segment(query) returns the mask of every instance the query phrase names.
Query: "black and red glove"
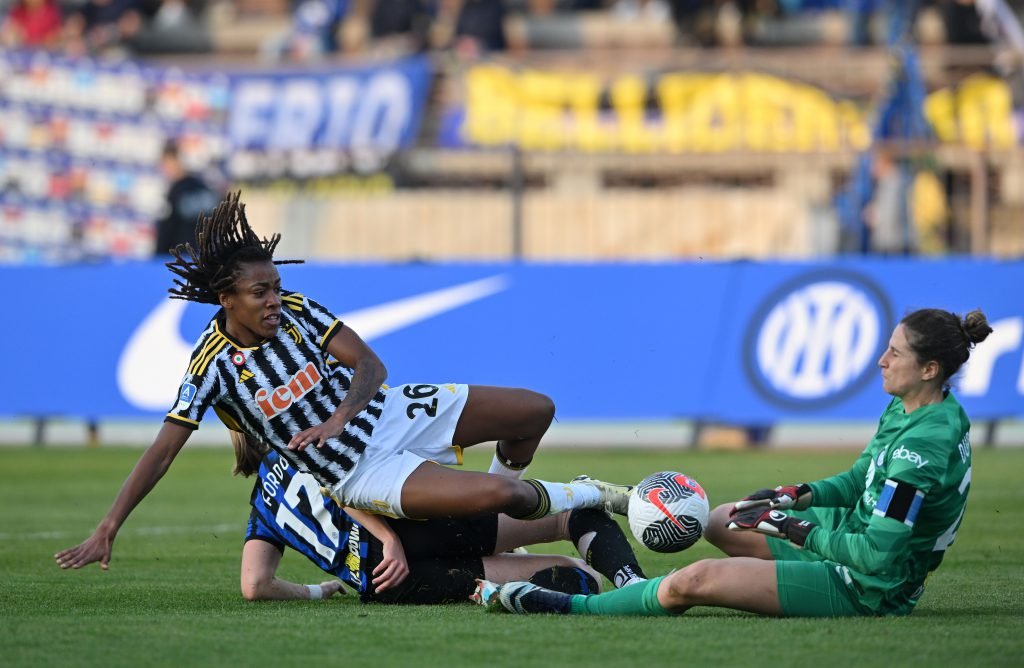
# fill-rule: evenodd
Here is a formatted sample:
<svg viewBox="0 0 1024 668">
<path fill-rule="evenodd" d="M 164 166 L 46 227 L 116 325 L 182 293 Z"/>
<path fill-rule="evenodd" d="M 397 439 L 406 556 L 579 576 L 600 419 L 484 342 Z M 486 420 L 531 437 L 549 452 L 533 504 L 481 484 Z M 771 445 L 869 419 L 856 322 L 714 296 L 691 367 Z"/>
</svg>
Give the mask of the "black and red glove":
<svg viewBox="0 0 1024 668">
<path fill-rule="evenodd" d="M 765 507 L 785 510 L 789 509 L 802 510 L 811 506 L 812 490 L 808 484 L 803 483 L 798 485 L 778 486 L 773 489 L 762 489 L 749 495 L 735 504 L 732 511 L 735 512 L 749 508 Z"/>
<path fill-rule="evenodd" d="M 816 525 L 811 522 L 793 517 L 777 510 L 760 507 L 755 507 L 737 511 L 733 511 L 727 528 L 734 531 L 753 531 L 777 538 L 785 538 L 799 546 L 803 546 L 809 533 Z"/>
</svg>

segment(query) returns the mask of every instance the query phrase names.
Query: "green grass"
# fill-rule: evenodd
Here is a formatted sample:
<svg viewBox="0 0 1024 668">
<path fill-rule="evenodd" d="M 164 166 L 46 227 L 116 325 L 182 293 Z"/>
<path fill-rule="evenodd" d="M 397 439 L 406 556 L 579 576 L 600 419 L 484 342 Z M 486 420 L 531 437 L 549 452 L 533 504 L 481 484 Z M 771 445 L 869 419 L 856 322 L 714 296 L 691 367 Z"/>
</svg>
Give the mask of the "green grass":
<svg viewBox="0 0 1024 668">
<path fill-rule="evenodd" d="M 915 613 L 905 618 L 820 620 L 768 619 L 730 611 L 702 608 L 673 619 L 523 617 L 489 614 L 471 606 L 393 607 L 360 604 L 352 597 L 285 603 L 247 603 L 238 594 L 238 568 L 251 482 L 230 476 L 231 454 L 227 449 L 186 449 L 157 489 L 138 507 L 117 538 L 110 570 L 59 571 L 51 555 L 84 539 L 109 506 L 140 451 L 132 449 L 0 448 L 0 666 L 303 665 L 376 666 L 630 666 L 634 665 L 751 666 L 784 661 L 787 666 L 832 665 L 921 666 L 1020 666 L 1024 652 L 1024 497 L 1021 484 L 1024 452 L 976 448 L 970 505 L 963 528 Z M 767 484 L 818 478 L 849 467 L 857 453 L 849 451 L 780 451 L 734 452 L 547 450 L 531 468 L 531 476 L 563 480 L 581 472 L 613 480 L 635 480 L 654 470 L 685 470 L 700 481 L 717 504 Z M 698 558 L 715 556 L 715 550 L 703 541 L 682 555 L 663 555 L 637 550 L 649 575 L 661 574 Z M 293 553 L 282 564 L 282 576 L 301 582 L 320 582 L 320 572 Z M 490 452 L 470 452 L 468 467 L 484 468 Z"/>
</svg>

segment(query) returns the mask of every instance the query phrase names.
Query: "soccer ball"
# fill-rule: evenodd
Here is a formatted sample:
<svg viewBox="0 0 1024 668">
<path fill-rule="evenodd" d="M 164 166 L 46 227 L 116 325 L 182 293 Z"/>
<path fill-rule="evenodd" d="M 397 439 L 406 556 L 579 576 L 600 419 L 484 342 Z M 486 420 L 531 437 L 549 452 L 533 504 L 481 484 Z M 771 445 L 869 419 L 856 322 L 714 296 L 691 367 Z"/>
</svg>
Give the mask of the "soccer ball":
<svg viewBox="0 0 1024 668">
<path fill-rule="evenodd" d="M 650 475 L 638 483 L 629 501 L 627 517 L 630 529 L 638 541 L 653 551 L 665 553 L 679 552 L 693 545 L 702 535 L 709 517 L 709 505 L 706 493 L 696 480 L 682 473 L 670 471 L 664 471 Z"/>
</svg>

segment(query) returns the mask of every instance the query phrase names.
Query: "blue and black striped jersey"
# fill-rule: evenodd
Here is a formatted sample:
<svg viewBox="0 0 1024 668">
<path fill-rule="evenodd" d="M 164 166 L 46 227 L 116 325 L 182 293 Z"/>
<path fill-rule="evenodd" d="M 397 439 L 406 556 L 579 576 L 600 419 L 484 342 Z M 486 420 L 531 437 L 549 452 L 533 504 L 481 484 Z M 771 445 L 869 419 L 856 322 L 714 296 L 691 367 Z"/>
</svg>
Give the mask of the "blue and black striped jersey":
<svg viewBox="0 0 1024 668">
<path fill-rule="evenodd" d="M 281 323 L 276 335 L 254 347 L 241 346 L 226 334 L 222 310 L 213 318 L 195 345 L 188 368 L 179 388 L 179 396 L 165 420 L 195 429 L 208 408 L 212 407 L 229 427 L 267 443 L 298 470 L 310 473 L 322 484 L 333 489 L 349 475 L 363 452 L 382 411 L 385 395 L 379 390 L 366 408 L 348 423 L 340 436 L 327 440 L 322 448 L 309 447 L 300 452 L 287 450 L 287 444 L 295 434 L 327 420 L 346 396 L 352 372 L 339 366 L 331 369 L 326 362 L 328 341 L 344 326 L 325 308 L 301 294 L 284 291 L 282 295 Z"/>
<path fill-rule="evenodd" d="M 301 553 L 324 571 L 334 575 L 361 593 L 365 593 L 369 579 L 369 565 L 368 561 L 370 534 L 366 529 L 352 519 L 331 499 L 320 494 L 320 485 L 309 475 L 300 472 L 271 450 L 263 457 L 250 501 L 252 507 L 245 540 L 263 540 L 283 549 L 289 547 Z"/>
</svg>

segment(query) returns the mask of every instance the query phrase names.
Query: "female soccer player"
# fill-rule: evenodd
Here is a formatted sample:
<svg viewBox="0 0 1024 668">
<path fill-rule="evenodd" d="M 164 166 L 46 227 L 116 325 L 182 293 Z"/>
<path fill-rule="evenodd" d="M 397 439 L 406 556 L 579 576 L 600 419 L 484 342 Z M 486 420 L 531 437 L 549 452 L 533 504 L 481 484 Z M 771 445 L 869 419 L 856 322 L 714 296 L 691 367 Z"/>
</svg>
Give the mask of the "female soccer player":
<svg viewBox="0 0 1024 668">
<path fill-rule="evenodd" d="M 316 479 L 291 467 L 279 454 L 235 431 L 231 436 L 236 455 L 236 474 L 256 476 L 241 565 L 241 591 L 248 600 L 280 600 L 326 598 L 341 590 L 342 581 L 360 593 L 361 601 L 400 604 L 432 604 L 465 601 L 473 593 L 477 577 L 497 582 L 526 579 L 562 592 L 589 593 L 600 591 L 598 572 L 620 587 L 645 578 L 623 530 L 601 509 L 578 509 L 532 521 L 514 520 L 504 515 L 490 514 L 470 519 L 421 520 L 393 519 L 339 507 L 332 499 L 322 496 Z M 285 546 L 299 552 L 325 572 L 339 579 L 304 586 L 278 577 L 277 571 Z M 561 555 L 507 553 L 511 549 L 525 545 L 570 539 L 587 561 Z"/>
<path fill-rule="evenodd" d="M 131 472 L 108 513 L 85 542 L 54 555 L 61 568 L 79 568 L 95 561 L 107 569 L 115 535 L 131 511 L 159 481 L 208 409 L 213 407 L 229 426 L 269 444 L 296 469 L 311 473 L 341 505 L 405 518 L 468 517 L 500 512 L 519 519 L 533 519 L 575 508 L 604 506 L 624 515 L 631 487 L 612 485 L 584 477 L 568 484 L 519 479 L 554 416 L 551 399 L 527 390 L 453 384 L 404 386 L 401 392 L 386 392 L 384 365 L 366 343 L 322 306 L 302 294 L 282 290 L 276 265 L 289 263 L 272 258 L 281 235 L 261 240 L 248 224 L 237 192 L 197 224 L 197 247 L 178 246 L 168 267 L 179 277 L 170 291 L 172 297 L 221 306 L 199 338 L 179 390 L 179 395 L 154 441 Z M 461 460 L 461 447 L 498 440 L 491 474 L 453 470 L 432 463 L 455 464 Z M 329 355 L 343 368 L 333 372 L 325 362 Z"/>
<path fill-rule="evenodd" d="M 877 432 L 850 470 L 815 482 L 761 490 L 737 502 L 713 510 L 706 537 L 731 558 L 701 560 L 667 576 L 601 595 L 567 596 L 520 582 L 497 586 L 483 580 L 478 596 L 489 605 L 520 613 L 668 615 L 700 605 L 724 607 L 777 616 L 903 615 L 911 612 L 923 593 L 927 575 L 939 566 L 961 523 L 971 480 L 971 451 L 968 418 L 949 388 L 949 380 L 967 360 L 971 349 L 992 331 L 982 311 L 975 310 L 962 319 L 944 310 L 924 309 L 909 313 L 894 331 L 880 360 L 884 390 L 894 397 L 882 415 Z"/>
</svg>

